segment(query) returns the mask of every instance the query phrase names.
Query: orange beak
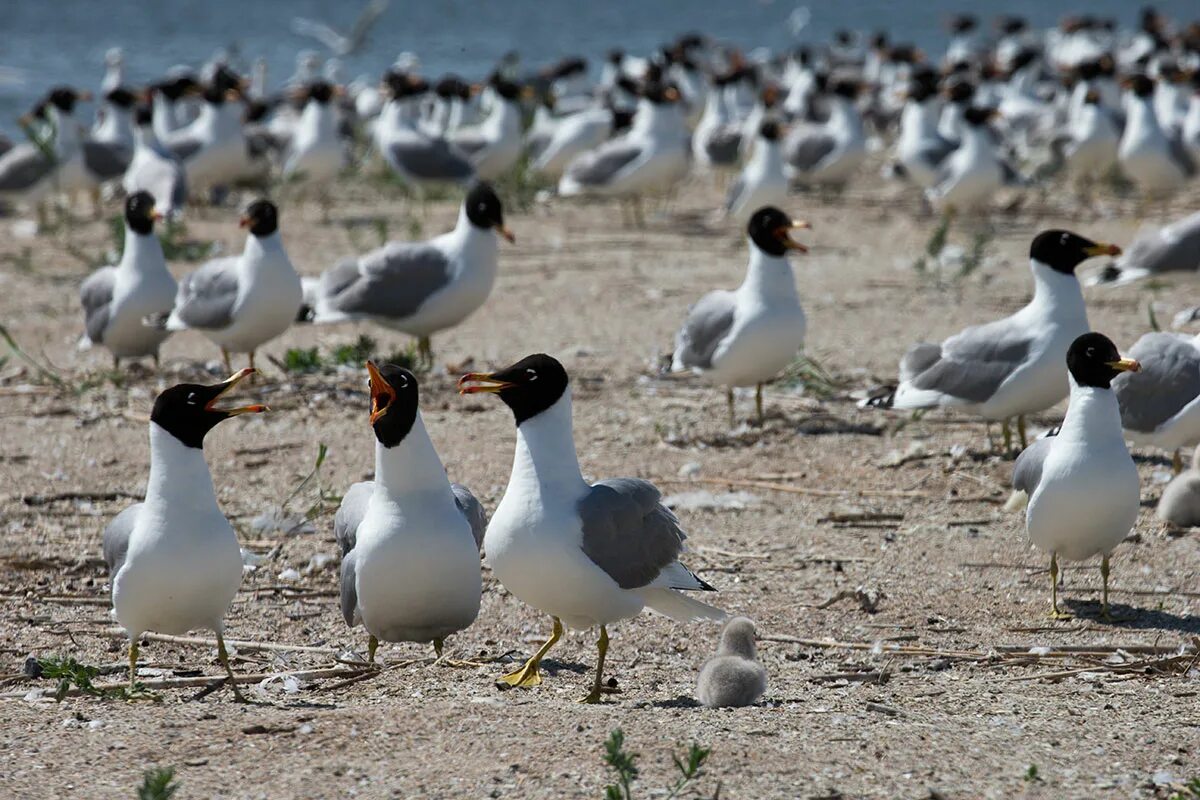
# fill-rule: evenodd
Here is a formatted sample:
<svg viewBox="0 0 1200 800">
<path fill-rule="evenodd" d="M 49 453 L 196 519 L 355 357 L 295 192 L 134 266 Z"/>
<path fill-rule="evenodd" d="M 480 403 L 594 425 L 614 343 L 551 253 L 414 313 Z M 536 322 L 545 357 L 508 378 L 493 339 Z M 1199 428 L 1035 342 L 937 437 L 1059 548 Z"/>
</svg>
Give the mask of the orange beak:
<svg viewBox="0 0 1200 800">
<path fill-rule="evenodd" d="M 515 236 L 507 226 L 503 224 L 498 224 L 495 228 L 498 233 L 507 241 L 511 244 L 515 244 L 516 241 Z"/>
<path fill-rule="evenodd" d="M 800 220 L 793 220 L 790 225 L 777 229 L 776 234 L 782 241 L 787 249 L 795 250 L 802 253 L 807 253 L 809 249 L 805 245 L 792 239 L 789 232 L 794 229 L 803 229 L 807 230 L 811 229 L 811 224 L 806 221 Z"/>
<path fill-rule="evenodd" d="M 254 404 L 228 409 L 216 408 L 215 404 L 222 397 L 234 389 L 243 379 L 257 371 L 253 368 L 246 368 L 239 371 L 223 382 L 223 387 L 219 393 L 205 405 L 205 411 L 218 412 L 230 416 L 235 416 L 248 413 L 260 413 L 269 411 L 269 407 L 263 404 Z"/>
<path fill-rule="evenodd" d="M 251 223 L 251 218 L 247 215 L 242 215 L 239 219 L 239 228 L 245 229 L 249 227 Z"/>
<path fill-rule="evenodd" d="M 1136 360 L 1128 358 L 1122 358 L 1113 362 L 1107 362 L 1107 365 L 1115 370 L 1123 372 L 1136 372 L 1140 371 L 1141 367 L 1140 363 Z"/>
<path fill-rule="evenodd" d="M 1084 252 L 1090 257 L 1101 256 L 1105 255 L 1110 256 L 1119 256 L 1122 252 L 1120 247 L 1114 244 L 1104 243 L 1098 243 L 1085 249 Z"/>
<path fill-rule="evenodd" d="M 460 394 L 486 393 L 498 393 L 515 384 L 495 379 L 490 373 L 468 373 L 460 378 L 458 382 L 458 389 Z"/>
<path fill-rule="evenodd" d="M 371 411 L 369 419 L 370 424 L 374 425 L 389 409 L 392 402 L 397 398 L 394 391 L 378 370 L 373 361 L 367 361 L 365 365 L 369 374 L 370 382 Z"/>
</svg>

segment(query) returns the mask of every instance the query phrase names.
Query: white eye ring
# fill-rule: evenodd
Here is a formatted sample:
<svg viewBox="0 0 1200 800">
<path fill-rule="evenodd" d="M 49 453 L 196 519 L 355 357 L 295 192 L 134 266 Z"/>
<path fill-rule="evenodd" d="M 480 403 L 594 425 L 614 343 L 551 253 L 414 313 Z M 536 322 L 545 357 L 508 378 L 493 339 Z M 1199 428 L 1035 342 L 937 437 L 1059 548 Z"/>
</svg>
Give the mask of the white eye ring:
<svg viewBox="0 0 1200 800">
<path fill-rule="evenodd" d="M 527 368 L 526 372 L 530 376 L 529 379 L 530 382 L 536 381 L 538 376 L 535 370 L 531 368 Z"/>
<path fill-rule="evenodd" d="M 407 388 L 408 384 L 408 380 L 404 375 L 400 376 L 401 383 L 399 388 Z"/>
<path fill-rule="evenodd" d="M 187 403 L 193 405 L 196 403 L 195 396 L 195 392 L 190 392 L 187 397 Z"/>
</svg>

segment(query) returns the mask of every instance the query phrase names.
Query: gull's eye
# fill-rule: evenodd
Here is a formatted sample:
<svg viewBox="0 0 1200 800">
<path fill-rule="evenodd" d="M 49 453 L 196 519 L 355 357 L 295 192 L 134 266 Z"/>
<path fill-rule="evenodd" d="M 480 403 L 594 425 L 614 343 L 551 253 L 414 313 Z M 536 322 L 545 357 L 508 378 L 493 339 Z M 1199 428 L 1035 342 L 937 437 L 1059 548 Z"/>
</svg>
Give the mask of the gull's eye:
<svg viewBox="0 0 1200 800">
<path fill-rule="evenodd" d="M 402 375 L 400 378 L 400 388 L 407 388 L 408 384 L 408 381 L 406 377 Z"/>
<path fill-rule="evenodd" d="M 528 367 L 526 371 L 529 377 L 530 382 L 536 381 L 538 376 L 535 370 Z"/>
<path fill-rule="evenodd" d="M 1088 357 L 1092 357 L 1096 354 L 1094 348 L 1090 347 L 1089 347 L 1086 352 L 1086 353 Z"/>
<path fill-rule="evenodd" d="M 187 397 L 187 403 L 190 405 L 196 405 L 196 397 L 194 392 L 190 392 Z"/>
</svg>

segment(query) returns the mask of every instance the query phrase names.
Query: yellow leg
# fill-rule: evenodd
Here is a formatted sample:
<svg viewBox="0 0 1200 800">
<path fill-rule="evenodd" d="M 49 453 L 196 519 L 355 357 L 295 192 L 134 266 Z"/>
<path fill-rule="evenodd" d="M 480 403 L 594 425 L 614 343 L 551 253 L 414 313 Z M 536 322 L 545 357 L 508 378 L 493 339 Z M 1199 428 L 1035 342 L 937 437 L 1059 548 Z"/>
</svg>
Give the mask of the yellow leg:
<svg viewBox="0 0 1200 800">
<path fill-rule="evenodd" d="M 1101 572 L 1103 585 L 1102 600 L 1101 617 L 1106 620 L 1111 620 L 1112 616 L 1110 610 L 1108 596 L 1108 589 L 1110 570 L 1110 565 L 1109 554 L 1102 555 Z"/>
<path fill-rule="evenodd" d="M 1017 416 L 1018 432 L 1022 450 L 1027 447 L 1027 440 L 1025 419 L 1023 415 Z"/>
<path fill-rule="evenodd" d="M 1172 463 L 1172 467 L 1174 475 L 1179 475 L 1183 469 L 1183 464 L 1181 455 L 1179 450 L 1177 449 L 1173 452 Z"/>
<path fill-rule="evenodd" d="M 139 649 L 139 645 L 136 639 L 130 641 L 128 653 L 129 663 L 129 687 L 131 692 L 135 691 L 136 681 L 136 676 L 137 672 L 136 665 Z"/>
<path fill-rule="evenodd" d="M 529 688 L 541 684 L 539 669 L 540 662 L 548 652 L 561 637 L 563 633 L 562 621 L 557 617 L 553 617 L 553 628 L 551 636 L 535 654 L 519 669 L 501 677 L 499 681 L 514 687 Z"/>
<path fill-rule="evenodd" d="M 729 425 L 732 429 L 736 424 L 734 391 L 732 387 L 726 387 L 726 391 Z"/>
<path fill-rule="evenodd" d="M 251 350 L 248 355 L 248 365 L 251 369 L 255 369 L 255 351 Z"/>
<path fill-rule="evenodd" d="M 377 638 L 373 635 L 369 635 L 368 646 L 368 663 L 375 663 L 375 656 L 379 643 Z"/>
<path fill-rule="evenodd" d="M 434 639 L 432 642 L 435 652 L 436 658 L 433 665 L 443 665 L 452 667 L 467 668 L 472 668 L 489 666 L 489 662 L 481 662 L 468 659 L 464 660 L 444 657 L 443 653 L 444 645 L 444 639 Z"/>
<path fill-rule="evenodd" d="M 227 373 L 232 373 L 232 369 L 230 355 L 229 351 L 224 348 L 221 348 L 221 352 L 224 365 Z"/>
<path fill-rule="evenodd" d="M 1052 597 L 1051 610 L 1048 616 L 1052 619 L 1070 619 L 1071 615 L 1068 613 L 1060 612 L 1057 603 L 1058 568 L 1057 559 L 1057 554 L 1052 551 L 1051 558 L 1050 572 L 1052 588 Z"/>
<path fill-rule="evenodd" d="M 590 693 L 579 701 L 582 703 L 591 704 L 599 703 L 605 690 L 602 685 L 603 671 L 609 640 L 606 627 L 602 625 L 600 629 L 600 636 L 597 642 L 598 658 L 593 687 Z"/>
<path fill-rule="evenodd" d="M 756 385 L 756 409 L 758 424 L 761 427 L 764 423 L 763 392 L 763 384 L 760 383 Z"/>
<path fill-rule="evenodd" d="M 233 692 L 236 701 L 240 703 L 247 703 L 249 702 L 241 693 L 237 686 L 236 680 L 230 664 L 222 632 L 217 630 L 216 636 L 218 645 L 218 656 L 226 672 L 230 686 Z"/>
<path fill-rule="evenodd" d="M 1001 427 L 1003 440 L 1003 445 L 1004 455 L 1007 456 L 1011 450 L 1012 440 L 1012 432 L 1008 419 L 1004 419 L 1001 423 Z"/>
</svg>

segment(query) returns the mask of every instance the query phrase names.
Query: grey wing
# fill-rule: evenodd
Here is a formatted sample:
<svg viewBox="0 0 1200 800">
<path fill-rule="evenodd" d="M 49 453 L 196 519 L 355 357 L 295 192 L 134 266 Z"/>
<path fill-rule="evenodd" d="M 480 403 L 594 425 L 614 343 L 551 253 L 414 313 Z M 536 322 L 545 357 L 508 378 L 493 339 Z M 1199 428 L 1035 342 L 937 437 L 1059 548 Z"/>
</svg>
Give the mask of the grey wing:
<svg viewBox="0 0 1200 800">
<path fill-rule="evenodd" d="M 737 160 L 742 136 L 740 127 L 731 126 L 714 131 L 705 144 L 705 151 L 712 162 L 719 165 L 732 164 Z"/>
<path fill-rule="evenodd" d="M 1182 170 L 1187 177 L 1194 177 L 1197 173 L 1197 166 L 1190 151 L 1180 135 L 1170 136 L 1169 143 L 1169 148 L 1171 157 Z"/>
<path fill-rule="evenodd" d="M 1138 237 L 1117 263 L 1120 268 L 1132 267 L 1141 268 L 1155 274 L 1176 271 L 1195 271 L 1200 269 L 1200 211 L 1172 224 L 1165 229 Z"/>
<path fill-rule="evenodd" d="M 899 373 L 901 381 L 911 381 L 918 375 L 931 367 L 941 358 L 942 352 L 941 345 L 928 343 L 916 343 L 905 354 L 900 362 Z"/>
<path fill-rule="evenodd" d="M 180 282 L 173 314 L 190 328 L 205 329 L 221 329 L 229 326 L 233 320 L 232 316 L 238 293 L 238 284 L 236 268 L 238 256 L 211 260 L 183 278 Z"/>
<path fill-rule="evenodd" d="M 177 159 L 182 162 L 190 158 L 202 148 L 202 141 L 194 138 L 183 138 L 164 143 L 166 147 L 172 154 Z"/>
<path fill-rule="evenodd" d="M 53 169 L 53 163 L 37 148 L 31 144 L 19 144 L 0 157 L 0 191 L 13 192 L 28 189 L 50 174 Z"/>
<path fill-rule="evenodd" d="M 340 571 L 340 604 L 344 620 L 348 626 L 354 627 L 358 622 L 356 584 L 356 565 L 355 553 L 351 551 L 343 556 Z"/>
<path fill-rule="evenodd" d="M 132 157 L 132 150 L 120 145 L 85 140 L 82 144 L 83 157 L 86 168 L 101 181 L 109 180 L 120 177 L 128 167 Z"/>
<path fill-rule="evenodd" d="M 1040 481 L 1044 461 L 1054 440 L 1052 435 L 1035 441 L 1023 450 L 1018 457 L 1014 465 L 1012 481 L 1012 488 L 1016 491 L 1023 491 L 1028 495 L 1032 496 Z"/>
<path fill-rule="evenodd" d="M 1123 429 L 1141 432 L 1152 432 L 1200 395 L 1200 354 L 1191 337 L 1169 333 L 1150 333 L 1141 337 L 1130 350 L 1130 356 L 1140 362 L 1141 370 L 1137 372 L 1123 372 L 1113 380 L 1112 387 L 1120 406 Z"/>
<path fill-rule="evenodd" d="M 364 481 L 353 484 L 345 493 L 334 517 L 334 534 L 341 551 L 343 558 L 355 547 L 357 529 L 363 520 L 374 485 L 374 481 Z"/>
<path fill-rule="evenodd" d="M 616 146 L 605 146 L 581 156 L 569 164 L 565 172 L 566 176 L 583 185 L 603 185 L 611 182 L 618 173 L 641 156 L 642 152 L 640 147 L 633 145 L 620 145 Z"/>
<path fill-rule="evenodd" d="M 744 178 L 740 174 L 731 184 L 727 192 L 724 207 L 727 212 L 731 211 L 737 206 L 745 185 Z"/>
<path fill-rule="evenodd" d="M 663 570 L 676 561 L 682 550 L 686 536 L 674 514 L 659 502 L 661 495 L 657 488 L 646 481 L 634 479 L 617 479 L 596 483 L 579 502 L 577 509 L 582 521 L 582 548 L 585 554 L 623 589 L 641 588 L 651 584 Z"/>
<path fill-rule="evenodd" d="M 957 145 L 939 136 L 935 138 L 923 140 L 917 151 L 917 157 L 932 168 L 938 168 L 954 151 Z"/>
<path fill-rule="evenodd" d="M 732 293 L 725 291 L 713 291 L 701 298 L 690 310 L 683 326 L 676 336 L 674 362 L 682 367 L 694 367 L 704 369 L 711 367 L 714 355 L 720 344 L 733 326 L 736 306 Z"/>
<path fill-rule="evenodd" d="M 108 266 L 97 270 L 85 280 L 81 287 L 80 298 L 85 313 L 85 328 L 87 336 L 93 343 L 101 343 L 103 334 L 108 325 L 115 274 L 115 268 Z"/>
<path fill-rule="evenodd" d="M 1003 335 L 1003 329 L 998 333 L 993 325 L 970 327 L 941 345 L 941 356 L 913 378 L 911 382 L 916 388 L 936 391 L 974 403 L 981 403 L 991 398 L 1001 384 L 1025 362 L 1031 350 L 1033 340 Z"/>
<path fill-rule="evenodd" d="M 429 297 L 445 286 L 451 280 L 451 268 L 446 256 L 440 249 L 425 243 L 392 243 L 355 261 L 351 259 L 341 262 L 321 277 L 321 292 L 332 308 L 346 314 L 402 318 L 414 314 Z"/>
<path fill-rule="evenodd" d="M 787 161 L 793 167 L 802 172 L 813 171 L 836 147 L 836 141 L 831 135 L 823 133 L 812 133 L 794 140 L 787 154 Z"/>
<path fill-rule="evenodd" d="M 444 139 L 437 138 L 418 141 L 403 141 L 392 144 L 389 148 L 390 156 L 405 173 L 417 179 L 455 181 L 463 181 L 469 179 L 474 173 L 474 168 L 470 161 L 457 151 Z"/>
<path fill-rule="evenodd" d="M 487 147 L 489 143 L 487 139 L 477 132 L 471 131 L 458 134 L 452 138 L 453 147 L 469 157 L 478 153 Z"/>
<path fill-rule="evenodd" d="M 457 506 L 470 525 L 477 547 L 481 548 L 488 521 L 486 512 L 482 504 L 466 486 L 452 482 L 451 487 Z"/>
<path fill-rule="evenodd" d="M 111 578 L 115 576 L 123 564 L 128 550 L 129 540 L 132 531 L 138 514 L 143 504 L 137 503 L 123 510 L 111 521 L 104 531 L 102 541 L 102 552 Z"/>
</svg>

